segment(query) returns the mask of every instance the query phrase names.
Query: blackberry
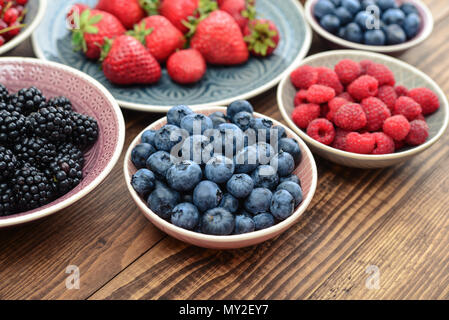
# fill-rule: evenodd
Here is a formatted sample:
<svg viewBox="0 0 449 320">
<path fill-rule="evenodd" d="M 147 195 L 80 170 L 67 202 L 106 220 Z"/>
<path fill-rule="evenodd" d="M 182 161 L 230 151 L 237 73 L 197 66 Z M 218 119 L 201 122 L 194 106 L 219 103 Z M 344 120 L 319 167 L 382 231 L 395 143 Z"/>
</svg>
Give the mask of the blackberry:
<svg viewBox="0 0 449 320">
<path fill-rule="evenodd" d="M 41 108 L 38 112 L 31 114 L 29 118 L 30 120 L 31 126 L 35 134 L 41 137 L 44 137 L 48 139 L 53 142 L 64 142 L 69 140 L 73 131 L 75 124 L 71 117 L 71 112 L 67 111 L 60 107 L 44 107 L 46 108 Z"/>
<path fill-rule="evenodd" d="M 6 183 L 1 183 L 0 186 L 0 217 L 9 215 L 13 214 L 17 212 L 17 198 L 11 187 Z"/>
<path fill-rule="evenodd" d="M 33 86 L 29 88 L 24 88 L 19 91 L 11 97 L 9 102 L 14 106 L 21 109 L 22 114 L 27 115 L 32 114 L 30 113 L 36 112 L 40 109 L 46 106 L 46 99 L 40 90 Z"/>
<path fill-rule="evenodd" d="M 0 102 L 0 110 L 5 110 L 9 112 L 14 112 L 14 111 L 20 114 L 22 113 L 22 109 L 13 105 L 7 101 L 5 102 Z"/>
<path fill-rule="evenodd" d="M 4 144 L 3 145 L 17 142 L 22 135 L 26 133 L 27 128 L 28 124 L 27 119 L 22 115 L 14 111 L 10 112 L 5 110 L 0 110 L 0 144 Z"/>
<path fill-rule="evenodd" d="M 9 98 L 9 93 L 6 87 L 2 84 L 0 84 L 0 101 L 3 102 L 7 102 Z"/>
<path fill-rule="evenodd" d="M 96 120 L 92 117 L 74 112 L 72 114 L 72 118 L 75 124 L 74 129 L 72 133 L 72 140 L 74 144 L 78 146 L 82 149 L 84 149 L 95 142 L 98 138 L 98 124 Z"/>
<path fill-rule="evenodd" d="M 12 152 L 12 151 L 1 146 L 0 147 L 0 181 L 4 181 L 13 175 L 19 164 L 18 161 Z"/>
<path fill-rule="evenodd" d="M 32 165 L 36 167 L 45 166 L 56 159 L 57 154 L 57 150 L 55 145 L 44 138 L 36 137 L 24 137 L 20 142 L 14 145 L 13 151 L 18 160 L 23 163 L 27 163 Z"/>
<path fill-rule="evenodd" d="M 15 172 L 14 176 L 11 180 L 12 191 L 17 195 L 17 206 L 20 211 L 25 211 L 34 209 L 49 203 L 56 197 L 50 181 L 45 175 L 45 174 L 36 168 L 26 164 Z"/>
<path fill-rule="evenodd" d="M 71 101 L 67 98 L 63 96 L 58 96 L 60 97 L 55 97 L 48 100 L 47 105 L 47 106 L 60 107 L 67 111 L 72 111 L 72 106 Z"/>
</svg>

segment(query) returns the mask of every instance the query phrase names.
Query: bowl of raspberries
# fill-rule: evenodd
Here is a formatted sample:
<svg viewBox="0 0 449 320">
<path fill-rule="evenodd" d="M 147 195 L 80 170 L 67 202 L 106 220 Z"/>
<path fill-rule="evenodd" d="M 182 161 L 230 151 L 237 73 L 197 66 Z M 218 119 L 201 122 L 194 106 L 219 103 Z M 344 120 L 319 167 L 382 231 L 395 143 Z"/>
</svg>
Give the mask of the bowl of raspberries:
<svg viewBox="0 0 449 320">
<path fill-rule="evenodd" d="M 410 65 L 391 57 L 375 53 L 346 50 L 339 50 L 314 55 L 305 59 L 300 66 L 281 82 L 278 88 L 278 103 L 283 117 L 298 135 L 306 141 L 314 152 L 323 157 L 340 164 L 363 168 L 375 168 L 389 166 L 405 161 L 432 146 L 442 135 L 448 126 L 449 116 L 447 98 L 437 84 L 425 74 Z"/>
<path fill-rule="evenodd" d="M 419 0 L 308 0 L 306 4 L 306 17 L 312 27 L 320 36 L 339 47 L 385 53 L 401 52 L 419 44 L 429 37 L 433 29 L 433 17 L 427 6 Z"/>
<path fill-rule="evenodd" d="M 105 88 L 88 76 L 72 68 L 50 62 L 27 58 L 0 58 L 0 227 L 10 227 L 42 218 L 58 211 L 72 204 L 93 190 L 108 174 L 117 161 L 123 146 L 124 136 L 124 121 L 119 106 Z"/>
<path fill-rule="evenodd" d="M 190 108 L 184 105 L 176 106 L 169 110 L 166 117 L 152 124 L 139 134 L 131 144 L 125 157 L 124 168 L 125 179 L 131 196 L 145 216 L 158 228 L 177 239 L 197 246 L 218 249 L 230 249 L 251 246 L 275 237 L 291 226 L 304 213 L 314 194 L 317 182 L 316 166 L 312 155 L 305 143 L 292 131 L 275 120 L 254 112 L 250 102 L 238 99 L 227 107 L 214 107 L 207 110 Z"/>
</svg>

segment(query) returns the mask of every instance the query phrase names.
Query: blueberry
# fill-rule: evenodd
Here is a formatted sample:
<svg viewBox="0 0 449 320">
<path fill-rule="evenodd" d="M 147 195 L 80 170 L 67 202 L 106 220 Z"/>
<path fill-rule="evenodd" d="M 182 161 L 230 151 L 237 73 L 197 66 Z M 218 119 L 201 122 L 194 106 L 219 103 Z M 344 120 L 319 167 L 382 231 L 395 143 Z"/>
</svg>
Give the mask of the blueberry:
<svg viewBox="0 0 449 320">
<path fill-rule="evenodd" d="M 404 13 L 406 15 L 412 14 L 412 13 L 420 15 L 419 14 L 419 13 L 416 7 L 416 6 L 411 3 L 405 3 L 401 5 L 400 8 Z"/>
<path fill-rule="evenodd" d="M 212 120 L 208 117 L 202 114 L 190 114 L 181 119 L 181 128 L 185 130 L 191 135 L 199 135 L 203 134 L 206 130 L 211 129 L 213 128 L 213 124 Z"/>
<path fill-rule="evenodd" d="M 340 21 L 338 17 L 336 15 L 332 14 L 328 14 L 321 18 L 320 23 L 323 28 L 327 31 L 334 34 L 337 33 L 340 27 Z"/>
<path fill-rule="evenodd" d="M 202 218 L 202 232 L 206 234 L 215 235 L 230 235 L 234 231 L 235 221 L 234 216 L 230 212 L 223 208 L 215 208 L 209 210 L 205 212 Z"/>
<path fill-rule="evenodd" d="M 183 105 L 179 105 L 172 108 L 167 112 L 167 123 L 170 124 L 180 127 L 181 123 L 181 120 L 186 116 L 195 113 L 187 106 Z"/>
<path fill-rule="evenodd" d="M 196 163 L 187 159 L 182 162 L 175 164 L 169 168 L 166 174 L 166 179 L 170 187 L 178 191 L 186 191 L 193 190 L 196 186 L 202 179 L 202 171 L 200 166 Z"/>
<path fill-rule="evenodd" d="M 376 3 L 379 8 L 383 11 L 385 11 L 391 8 L 397 8 L 396 0 L 376 0 Z"/>
<path fill-rule="evenodd" d="M 219 184 L 227 182 L 232 176 L 234 174 L 235 168 L 234 162 L 230 159 L 221 155 L 217 155 L 219 156 L 215 156 L 210 160 L 209 160 L 205 167 L 205 175 L 207 179 L 216 183 Z"/>
<path fill-rule="evenodd" d="M 270 142 L 276 136 L 278 141 L 283 138 L 287 137 L 286 131 L 284 127 L 282 126 L 273 126 L 270 130 Z"/>
<path fill-rule="evenodd" d="M 141 143 L 134 148 L 131 153 L 131 160 L 137 169 L 144 168 L 146 164 L 147 159 L 153 154 L 157 151 L 156 150 L 151 144 L 144 143 Z"/>
<path fill-rule="evenodd" d="M 299 205 L 303 200 L 303 193 L 301 187 L 296 183 L 290 181 L 286 181 L 278 185 L 278 186 L 276 190 L 285 190 L 289 192 L 293 197 L 295 201 L 295 207 Z"/>
<path fill-rule="evenodd" d="M 240 199 L 245 198 L 251 193 L 254 188 L 254 182 L 250 176 L 246 174 L 235 174 L 228 180 L 227 185 L 227 191 L 235 197 Z"/>
<path fill-rule="evenodd" d="M 344 38 L 345 32 L 346 32 L 346 28 L 345 27 L 341 27 L 338 32 L 337 35 L 338 37 L 343 38 Z"/>
<path fill-rule="evenodd" d="M 301 184 L 300 180 L 297 175 L 293 174 L 290 175 L 285 177 L 280 177 L 280 183 L 282 184 L 284 182 L 290 181 L 295 183 L 301 186 Z"/>
<path fill-rule="evenodd" d="M 214 140 L 214 151 L 223 154 L 230 158 L 234 157 L 244 146 L 244 134 L 242 130 L 236 125 L 231 123 L 227 123 L 219 125 L 218 130 L 222 140 Z"/>
<path fill-rule="evenodd" d="M 420 29 L 421 25 L 421 19 L 418 14 L 412 13 L 406 16 L 403 26 L 408 39 L 415 37 L 418 33 Z"/>
<path fill-rule="evenodd" d="M 363 35 L 362 30 L 358 23 L 352 22 L 345 27 L 345 31 L 343 37 L 345 40 L 357 43 L 361 43 L 363 39 Z"/>
<path fill-rule="evenodd" d="M 250 173 L 254 170 L 256 169 L 259 164 L 257 152 L 257 146 L 248 146 L 250 147 L 246 147 L 241 151 L 234 157 L 235 168 L 235 172 L 238 173 Z"/>
<path fill-rule="evenodd" d="M 381 30 L 368 30 L 365 34 L 364 36 L 364 40 L 365 44 L 370 45 L 385 45 L 386 39 L 384 32 Z"/>
<path fill-rule="evenodd" d="M 252 114 L 248 112 L 243 111 L 238 113 L 233 117 L 232 122 L 236 125 L 243 131 L 245 131 L 250 128 L 250 125 L 251 121 L 253 118 Z"/>
<path fill-rule="evenodd" d="M 290 153 L 293 157 L 295 162 L 296 167 L 301 161 L 302 159 L 302 152 L 297 141 L 295 139 L 289 138 L 284 138 L 279 141 L 279 151 L 283 150 L 282 151 Z"/>
<path fill-rule="evenodd" d="M 340 20 L 340 24 L 343 26 L 351 22 L 353 18 L 352 14 L 344 7 L 338 7 L 335 11 L 334 13 L 338 18 Z"/>
<path fill-rule="evenodd" d="M 273 168 L 277 168 L 277 172 L 280 177 L 287 176 L 291 174 L 294 170 L 295 169 L 295 165 L 293 157 L 287 152 L 280 151 L 273 159 L 272 164 Z"/>
<path fill-rule="evenodd" d="M 213 151 L 213 146 L 210 141 L 206 136 L 202 135 L 194 135 L 190 136 L 186 139 L 181 147 L 181 152 L 183 160 L 190 160 L 196 163 L 200 164 L 204 164 L 208 162 L 211 158 L 213 154 L 214 150 Z"/>
<path fill-rule="evenodd" d="M 181 203 L 174 207 L 173 211 L 171 215 L 171 220 L 172 224 L 185 229 L 189 230 L 193 230 L 198 224 L 200 216 L 197 208 L 193 204 L 186 202 L 188 203 Z"/>
<path fill-rule="evenodd" d="M 286 190 L 281 189 L 277 191 L 273 194 L 270 207 L 270 211 L 273 216 L 279 220 L 285 220 L 293 214 L 295 206 L 295 201 L 292 195 Z"/>
<path fill-rule="evenodd" d="M 175 206 L 179 203 L 181 198 L 179 192 L 173 190 L 167 186 L 163 183 L 158 181 L 154 190 L 148 198 L 148 204 L 149 208 L 159 216 L 164 219 L 169 219 L 172 211 Z"/>
<path fill-rule="evenodd" d="M 147 168 L 151 170 L 159 179 L 165 180 L 166 174 L 168 170 L 173 164 L 172 158 L 168 152 L 162 151 L 158 151 L 150 156 L 147 160 L 146 164 Z"/>
<path fill-rule="evenodd" d="M 155 184 L 155 176 L 152 171 L 151 171 L 147 169 L 140 169 L 132 176 L 131 183 L 135 191 L 141 195 L 144 196 L 148 195 L 154 188 Z"/>
<path fill-rule="evenodd" d="M 406 41 L 406 35 L 404 31 L 400 26 L 396 24 L 392 24 L 385 27 L 386 32 L 387 44 L 389 45 L 393 45 L 402 43 Z"/>
<path fill-rule="evenodd" d="M 143 143 L 147 143 L 152 145 L 155 146 L 154 143 L 154 137 L 157 130 L 145 130 L 141 137 L 141 142 Z"/>
<path fill-rule="evenodd" d="M 183 193 L 181 196 L 181 202 L 184 202 L 193 203 L 193 193 Z"/>
<path fill-rule="evenodd" d="M 212 120 L 213 126 L 213 128 L 218 128 L 219 125 L 225 123 L 227 123 L 227 118 L 225 114 L 221 112 L 215 112 L 208 116 Z"/>
<path fill-rule="evenodd" d="M 193 194 L 193 202 L 201 212 L 207 211 L 207 210 L 218 207 L 218 206 L 221 201 L 223 196 L 222 192 L 216 183 L 209 181 L 205 180 L 200 182 L 195 188 Z"/>
<path fill-rule="evenodd" d="M 155 134 L 154 139 L 154 143 L 157 150 L 162 151 L 170 152 L 173 147 L 183 140 L 183 138 L 188 136 L 187 132 L 174 125 L 168 124 L 158 130 Z"/>
<path fill-rule="evenodd" d="M 371 23 L 373 23 L 375 18 L 373 15 L 365 11 L 360 11 L 356 16 L 354 20 L 360 27 L 363 30 L 367 30 Z"/>
<path fill-rule="evenodd" d="M 233 214 L 237 212 L 239 208 L 239 200 L 229 193 L 225 193 L 227 194 L 224 194 L 222 199 L 219 205 L 219 207 L 223 208 L 227 210 L 231 213 L 233 213 Z"/>
<path fill-rule="evenodd" d="M 269 189 L 263 188 L 255 188 L 251 193 L 246 200 L 244 204 L 245 208 L 249 213 L 253 214 L 257 214 L 261 213 L 268 212 L 271 204 L 272 193 Z"/>
<path fill-rule="evenodd" d="M 394 24 L 402 25 L 405 19 L 405 14 L 399 9 L 387 9 L 382 15 L 382 19 L 387 25 Z"/>
<path fill-rule="evenodd" d="M 255 230 L 259 230 L 266 229 L 274 225 L 275 223 L 274 216 L 268 213 L 262 213 L 257 215 L 253 218 L 255 225 Z"/>
<path fill-rule="evenodd" d="M 361 10 L 361 6 L 359 0 L 342 0 L 342 1 L 341 5 L 347 9 L 352 15 L 354 15 Z"/>
<path fill-rule="evenodd" d="M 252 232 L 255 230 L 255 225 L 254 221 L 251 217 L 242 214 L 240 215 L 235 216 L 235 225 L 234 234 L 243 234 L 247 233 Z"/>
<path fill-rule="evenodd" d="M 361 3 L 361 10 L 366 10 L 368 7 L 373 6 L 377 6 L 375 0 L 362 0 Z"/>
<path fill-rule="evenodd" d="M 276 171 L 272 166 L 266 165 L 260 165 L 260 166 L 256 168 L 253 172 L 251 176 L 254 181 L 255 188 L 256 187 L 260 187 L 269 189 L 273 189 L 278 185 L 279 181 L 279 177 Z"/>
<path fill-rule="evenodd" d="M 258 159 L 259 164 L 266 165 L 264 164 L 269 164 L 271 160 L 276 154 L 275 150 L 274 149 L 270 144 L 264 142 L 260 142 L 256 145 L 257 149 L 257 153 Z"/>
<path fill-rule="evenodd" d="M 327 14 L 329 14 L 333 13 L 335 9 L 335 5 L 331 1 L 327 0 L 320 0 L 315 4 L 314 9 L 314 14 L 316 18 L 320 19 Z"/>
<path fill-rule="evenodd" d="M 233 102 L 228 106 L 227 111 L 227 117 L 232 120 L 237 113 L 242 112 L 248 112 L 253 115 L 254 110 L 252 104 L 245 100 L 238 100 Z"/>
<path fill-rule="evenodd" d="M 271 120 L 263 118 L 254 118 L 251 120 L 250 127 L 251 129 L 255 130 L 256 141 L 270 143 L 270 129 L 272 128 L 273 124 Z"/>
</svg>

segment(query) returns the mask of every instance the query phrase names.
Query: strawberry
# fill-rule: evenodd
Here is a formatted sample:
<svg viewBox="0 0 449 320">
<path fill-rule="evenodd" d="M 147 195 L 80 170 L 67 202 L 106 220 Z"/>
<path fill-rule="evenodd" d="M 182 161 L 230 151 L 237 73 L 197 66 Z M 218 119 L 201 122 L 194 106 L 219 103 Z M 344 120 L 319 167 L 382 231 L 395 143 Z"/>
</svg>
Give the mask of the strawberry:
<svg viewBox="0 0 449 320">
<path fill-rule="evenodd" d="M 240 27 L 243 32 L 249 21 L 255 19 L 256 13 L 254 4 L 254 0 L 225 0 L 219 3 L 219 9 L 228 12 L 236 21 Z"/>
<path fill-rule="evenodd" d="M 260 57 L 265 57 L 271 55 L 277 47 L 280 40 L 279 32 L 276 26 L 272 21 L 264 19 L 257 19 L 249 22 L 244 31 L 244 39 L 248 45 L 248 48 L 252 55 Z"/>
<path fill-rule="evenodd" d="M 119 85 L 142 84 L 151 84 L 159 81 L 161 74 L 161 68 L 158 62 L 144 46 L 136 39 L 128 35 L 122 35 L 112 40 L 106 39 L 103 47 L 102 56 L 102 65 L 103 71 L 107 79 L 113 83 Z"/>
<path fill-rule="evenodd" d="M 203 77 L 206 71 L 206 63 L 203 57 L 199 51 L 195 49 L 188 49 L 179 51 L 171 55 L 167 62 L 167 70 L 170 77 L 176 82 L 183 84 L 189 84 L 197 82 Z"/>
<path fill-rule="evenodd" d="M 67 16 L 66 17 L 72 21 L 77 18 L 78 19 L 79 19 L 79 15 L 85 10 L 87 9 L 91 9 L 87 5 L 79 3 L 77 3 L 73 5 L 72 6 L 67 14 Z M 76 16 L 77 14 L 78 16 Z"/>
<path fill-rule="evenodd" d="M 145 14 L 144 10 L 141 7 L 138 0 L 99 0 L 96 9 L 105 11 L 112 14 L 118 18 L 127 29 L 131 29 L 134 25 L 144 18 Z"/>
<path fill-rule="evenodd" d="M 248 49 L 240 29 L 238 25 L 232 17 L 227 12 L 220 10 L 215 10 L 208 17 L 198 23 L 195 33 L 191 40 L 191 47 L 199 50 L 207 62 L 211 64 L 222 65 L 234 65 L 241 64 L 247 61 L 249 57 Z"/>
<path fill-rule="evenodd" d="M 154 15 L 144 19 L 137 25 L 135 27 L 134 31 L 127 33 L 135 37 L 145 45 L 153 56 L 161 63 L 166 61 L 169 56 L 178 49 L 182 49 L 185 44 L 185 39 L 183 34 L 165 17 L 158 15 Z"/>
<path fill-rule="evenodd" d="M 182 32 L 185 33 L 189 30 L 183 23 L 187 22 L 189 17 L 194 16 L 199 5 L 199 0 L 163 0 L 159 8 L 160 14 L 167 18 L 172 24 Z"/>
<path fill-rule="evenodd" d="M 91 9 L 85 9 L 81 14 L 79 18 L 79 28 L 72 29 L 72 43 L 75 50 L 82 50 L 88 59 L 99 59 L 101 52 L 101 47 L 104 43 L 104 38 L 112 38 L 124 34 L 126 30 L 118 19 L 111 14 L 100 10 Z"/>
</svg>

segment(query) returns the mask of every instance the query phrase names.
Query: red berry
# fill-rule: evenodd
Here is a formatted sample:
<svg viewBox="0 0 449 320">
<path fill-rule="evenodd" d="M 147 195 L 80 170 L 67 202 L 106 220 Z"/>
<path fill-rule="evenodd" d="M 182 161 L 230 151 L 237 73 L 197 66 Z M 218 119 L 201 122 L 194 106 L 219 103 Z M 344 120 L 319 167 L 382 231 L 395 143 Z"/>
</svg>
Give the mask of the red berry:
<svg viewBox="0 0 449 320">
<path fill-rule="evenodd" d="M 334 140 L 332 144 L 332 147 L 337 149 L 345 151 L 346 149 L 346 138 L 350 131 L 342 130 L 344 129 L 337 128 L 336 131 Z"/>
<path fill-rule="evenodd" d="M 374 63 L 369 65 L 368 65 L 366 69 L 366 74 L 371 76 L 377 79 L 379 84 L 379 86 L 386 85 L 394 86 L 395 84 L 395 78 L 393 73 L 387 66 L 380 64 Z"/>
<path fill-rule="evenodd" d="M 423 144 L 427 139 L 429 135 L 429 128 L 425 121 L 419 120 L 415 120 L 411 122 L 410 123 L 410 131 L 405 140 L 406 143 L 412 146 L 415 146 Z"/>
<path fill-rule="evenodd" d="M 167 71 L 170 77 L 176 82 L 183 84 L 189 84 L 197 82 L 203 77 L 206 72 L 206 61 L 198 50 L 194 49 L 188 49 L 184 50 L 181 50 L 174 53 L 170 56 L 167 62 Z"/>
<path fill-rule="evenodd" d="M 27 4 L 28 0 L 16 0 L 16 3 L 23 6 Z"/>
<path fill-rule="evenodd" d="M 313 120 L 308 126 L 307 129 L 307 134 L 314 139 L 326 145 L 330 145 L 333 141 L 335 136 L 335 129 L 332 123 L 326 119 L 321 118 Z"/>
<path fill-rule="evenodd" d="M 392 113 L 394 110 L 395 104 L 398 97 L 396 93 L 395 88 L 392 86 L 385 85 L 380 87 L 379 86 L 377 97 L 378 98 L 386 104 L 386 105 L 390 110 Z"/>
<path fill-rule="evenodd" d="M 409 133 L 410 129 L 410 124 L 408 120 L 402 115 L 395 115 L 385 120 L 384 124 L 383 125 L 383 132 L 388 135 L 392 138 L 397 141 L 401 141 L 404 140 Z"/>
<path fill-rule="evenodd" d="M 364 154 L 370 154 L 373 152 L 375 145 L 375 139 L 372 134 L 368 133 L 361 134 L 357 132 L 350 132 L 346 137 L 346 151 L 355 153 Z"/>
<path fill-rule="evenodd" d="M 328 114 L 330 111 L 330 109 L 328 103 L 325 103 L 320 105 L 321 112 L 320 113 L 320 117 L 325 118 L 326 118 Z"/>
<path fill-rule="evenodd" d="M 405 96 L 400 96 L 397 100 L 395 104 L 394 114 L 401 114 L 405 116 L 409 121 L 411 121 L 415 119 L 422 113 L 422 109 L 421 107 L 417 102 L 410 98 Z"/>
<path fill-rule="evenodd" d="M 307 90 L 303 89 L 300 89 L 296 94 L 294 100 L 294 106 L 297 106 L 304 103 L 307 103 Z"/>
<path fill-rule="evenodd" d="M 12 7 L 5 11 L 5 12 L 3 16 L 3 20 L 9 25 L 11 25 L 16 21 L 19 16 L 19 12 L 16 8 Z"/>
<path fill-rule="evenodd" d="M 373 152 L 372 150 L 372 154 L 389 154 L 394 152 L 395 150 L 395 143 L 393 139 L 387 135 L 381 132 L 376 132 L 371 135 L 374 137 L 375 141 L 375 146 Z"/>
<path fill-rule="evenodd" d="M 374 132 L 372 131 L 377 131 L 382 128 L 384 121 L 391 116 L 391 113 L 387 106 L 379 99 L 374 97 L 363 99 L 361 105 L 366 115 L 367 123 L 365 128 L 369 131 Z"/>
<path fill-rule="evenodd" d="M 408 94 L 408 90 L 405 86 L 401 85 L 399 85 L 395 87 L 395 91 L 398 97 L 403 96 L 409 95 Z"/>
<path fill-rule="evenodd" d="M 337 95 L 343 92 L 343 86 L 334 70 L 324 67 L 318 67 L 316 69 L 318 73 L 318 80 L 317 84 L 325 85 L 334 89 Z"/>
<path fill-rule="evenodd" d="M 373 61 L 369 60 L 363 60 L 359 62 L 359 64 L 361 68 L 361 73 L 362 75 L 366 74 L 366 70 L 368 66 L 374 63 Z"/>
<path fill-rule="evenodd" d="M 355 80 L 360 76 L 362 71 L 361 68 L 360 64 L 354 61 L 348 59 L 344 59 L 339 62 L 338 63 L 334 68 L 335 71 L 340 81 L 343 85 L 345 85 L 349 84 Z"/>
<path fill-rule="evenodd" d="M 353 98 L 349 93 L 350 92 L 345 91 L 338 95 L 338 97 L 342 98 L 348 101 L 349 102 L 355 102 Z"/>
<path fill-rule="evenodd" d="M 291 76 L 290 76 L 292 84 L 298 89 L 307 89 L 312 85 L 316 84 L 318 81 L 318 74 L 317 70 L 313 67 L 306 65 L 299 67 L 291 73 Z"/>
<path fill-rule="evenodd" d="M 320 106 L 316 104 L 301 104 L 294 109 L 292 113 L 292 119 L 296 125 L 302 129 L 306 129 L 311 121 L 312 121 L 320 116 Z"/>
<path fill-rule="evenodd" d="M 359 101 L 369 97 L 373 97 L 377 95 L 378 91 L 378 81 L 373 76 L 365 75 L 360 77 L 350 84 L 347 89 L 350 95 Z"/>
<path fill-rule="evenodd" d="M 427 115 L 432 113 L 439 109 L 440 105 L 439 99 L 437 95 L 431 90 L 427 88 L 415 88 L 417 89 L 413 89 L 408 92 L 408 96 L 410 97 L 414 100 L 421 106 L 423 115 Z"/>
<path fill-rule="evenodd" d="M 309 102 L 319 104 L 324 103 L 329 101 L 335 97 L 335 93 L 334 89 L 331 88 L 323 85 L 313 85 L 308 89 L 307 94 L 307 98 Z"/>
<path fill-rule="evenodd" d="M 395 145 L 395 149 L 396 151 L 402 149 L 405 145 L 405 144 L 404 140 L 400 141 L 398 141 L 394 140 Z"/>
<path fill-rule="evenodd" d="M 329 108 L 329 112 L 327 113 L 326 118 L 331 121 L 333 121 L 333 116 L 334 118 L 335 113 L 340 107 L 349 103 L 347 100 L 339 97 L 334 97 L 328 104 Z"/>
<path fill-rule="evenodd" d="M 336 113 L 335 111 L 334 119 L 334 123 L 339 127 L 343 129 L 353 131 L 361 129 L 367 124 L 367 119 L 365 113 L 359 104 L 350 103 L 340 107 Z"/>
<path fill-rule="evenodd" d="M 20 23 L 17 21 L 10 26 L 12 27 L 16 27 L 7 32 L 6 35 L 8 38 L 12 38 L 19 34 L 21 30 L 20 26 L 19 28 Z"/>
</svg>

